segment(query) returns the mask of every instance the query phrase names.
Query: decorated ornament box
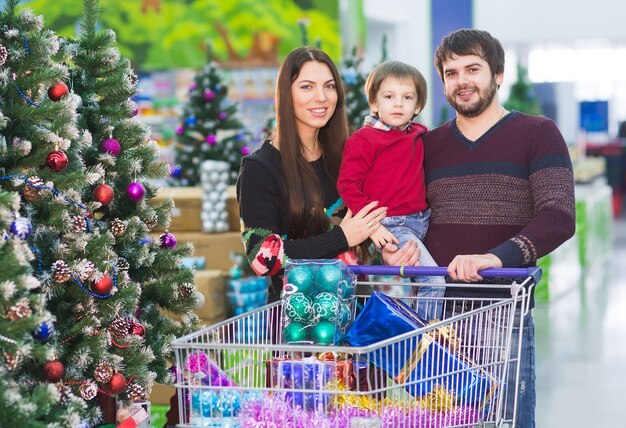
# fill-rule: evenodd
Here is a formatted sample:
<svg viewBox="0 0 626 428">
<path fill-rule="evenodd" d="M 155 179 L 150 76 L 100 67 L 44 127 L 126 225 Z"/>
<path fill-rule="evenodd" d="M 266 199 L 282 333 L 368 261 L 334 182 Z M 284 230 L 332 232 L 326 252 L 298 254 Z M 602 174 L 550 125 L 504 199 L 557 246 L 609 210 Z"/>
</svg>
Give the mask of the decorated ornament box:
<svg viewBox="0 0 626 428">
<path fill-rule="evenodd" d="M 331 345 L 338 342 L 347 328 L 355 311 L 354 302 L 356 278 L 345 263 L 337 259 L 325 260 L 288 260 L 285 269 L 285 281 L 282 294 L 282 342 L 289 343 Z"/>
</svg>

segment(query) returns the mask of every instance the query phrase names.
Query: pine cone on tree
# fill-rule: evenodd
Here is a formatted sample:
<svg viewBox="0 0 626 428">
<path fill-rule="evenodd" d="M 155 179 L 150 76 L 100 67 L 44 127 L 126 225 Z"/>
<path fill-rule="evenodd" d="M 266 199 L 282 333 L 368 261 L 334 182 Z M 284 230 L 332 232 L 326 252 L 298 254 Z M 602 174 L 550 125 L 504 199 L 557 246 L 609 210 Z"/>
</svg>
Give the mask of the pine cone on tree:
<svg viewBox="0 0 626 428">
<path fill-rule="evenodd" d="M 97 393 L 98 393 L 98 389 L 97 385 L 93 382 L 88 382 L 83 384 L 82 384 L 79 389 L 81 397 L 85 400 L 87 401 L 91 400 L 96 397 Z"/>
<path fill-rule="evenodd" d="M 95 273 L 96 269 L 94 263 L 86 259 L 82 259 L 74 268 L 75 273 L 81 281 L 85 281 L 91 277 Z"/>
<path fill-rule="evenodd" d="M 59 383 L 55 384 L 60 396 L 60 404 L 64 406 L 66 406 L 69 402 L 74 396 L 70 387 L 59 382 Z"/>
<path fill-rule="evenodd" d="M 18 366 L 21 361 L 21 355 L 19 352 L 13 353 L 4 350 L 3 354 L 6 364 L 8 370 L 10 371 L 14 369 Z"/>
<path fill-rule="evenodd" d="M 18 302 L 10 307 L 7 314 L 7 318 L 13 321 L 26 317 L 30 316 L 32 313 L 32 311 L 27 300 L 23 300 Z"/>
<path fill-rule="evenodd" d="M 111 334 L 115 339 L 120 340 L 124 339 L 130 334 L 132 327 L 132 321 L 128 318 L 123 318 L 121 317 L 114 320 L 108 328 Z"/>
<path fill-rule="evenodd" d="M 184 283 L 179 287 L 179 291 L 180 295 L 186 298 L 188 298 L 192 296 L 195 291 L 195 285 L 190 283 Z"/>
<path fill-rule="evenodd" d="M 127 272 L 129 269 L 129 263 L 125 258 L 119 257 L 118 259 L 117 257 L 116 264 L 117 270 L 121 272 Z"/>
<path fill-rule="evenodd" d="M 71 276 L 71 272 L 64 260 L 56 260 L 52 265 L 52 270 L 54 281 L 58 283 L 62 283 L 68 281 Z"/>
<path fill-rule="evenodd" d="M 101 383 L 108 383 L 112 377 L 115 372 L 114 367 L 110 363 L 106 362 L 99 363 L 94 371 L 94 379 Z"/>
<path fill-rule="evenodd" d="M 32 186 L 43 186 L 45 185 L 43 181 L 40 177 L 36 176 L 32 176 L 26 181 L 30 184 L 25 183 L 22 191 L 24 198 L 28 201 L 32 203 L 39 197 L 40 193 L 40 189 Z"/>
<path fill-rule="evenodd" d="M 127 395 L 130 400 L 135 401 L 140 401 L 146 399 L 146 394 L 145 390 L 139 383 L 133 382 L 127 387 Z"/>
<path fill-rule="evenodd" d="M 125 222 L 117 218 L 111 222 L 111 229 L 113 233 L 116 237 L 121 237 L 126 231 L 127 227 Z"/>
<path fill-rule="evenodd" d="M 85 217 L 81 215 L 76 215 L 72 217 L 72 228 L 74 232 L 79 233 L 85 232 L 87 230 L 87 226 Z"/>
<path fill-rule="evenodd" d="M 154 216 L 144 221 L 144 222 L 148 228 L 148 229 L 152 230 L 153 229 L 157 226 L 158 222 L 156 215 L 154 215 Z"/>
</svg>

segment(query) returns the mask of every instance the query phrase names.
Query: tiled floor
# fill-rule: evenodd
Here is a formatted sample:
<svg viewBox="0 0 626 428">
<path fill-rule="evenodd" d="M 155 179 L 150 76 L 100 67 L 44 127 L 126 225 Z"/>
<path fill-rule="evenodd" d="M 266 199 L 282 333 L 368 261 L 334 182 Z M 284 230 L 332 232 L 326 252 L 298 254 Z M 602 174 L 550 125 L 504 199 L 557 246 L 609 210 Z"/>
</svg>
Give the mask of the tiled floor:
<svg viewBox="0 0 626 428">
<path fill-rule="evenodd" d="M 536 330 L 537 356 L 537 428 L 587 428 L 626 428 L 626 218 L 622 217 L 614 223 L 614 242 L 612 254 L 599 256 L 605 263 L 597 263 L 582 272 L 575 264 L 559 266 L 551 274 L 551 281 L 559 292 L 548 304 L 540 305 L 534 310 Z"/>
</svg>

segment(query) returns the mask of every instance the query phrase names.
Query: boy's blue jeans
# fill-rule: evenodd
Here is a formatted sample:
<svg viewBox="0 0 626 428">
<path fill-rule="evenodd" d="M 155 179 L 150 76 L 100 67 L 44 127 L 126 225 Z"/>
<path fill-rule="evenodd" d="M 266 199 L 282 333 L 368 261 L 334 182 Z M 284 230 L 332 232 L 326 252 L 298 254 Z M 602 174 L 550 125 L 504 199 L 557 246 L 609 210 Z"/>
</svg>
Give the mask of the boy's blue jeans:
<svg viewBox="0 0 626 428">
<path fill-rule="evenodd" d="M 427 230 L 431 211 L 428 209 L 424 211 L 408 215 L 386 217 L 381 222 L 399 241 L 398 247 L 400 248 L 411 240 L 417 243 L 420 253 L 419 261 L 421 266 L 438 266 L 422 242 Z M 416 294 L 418 298 L 416 307 L 416 311 L 420 317 L 427 321 L 442 318 L 442 313 L 443 303 L 442 298 L 445 292 L 445 287 L 440 287 L 420 286 Z M 422 277 L 415 277 L 413 281 L 421 283 L 444 284 L 446 280 L 442 277 L 434 276 L 426 276 Z"/>
</svg>

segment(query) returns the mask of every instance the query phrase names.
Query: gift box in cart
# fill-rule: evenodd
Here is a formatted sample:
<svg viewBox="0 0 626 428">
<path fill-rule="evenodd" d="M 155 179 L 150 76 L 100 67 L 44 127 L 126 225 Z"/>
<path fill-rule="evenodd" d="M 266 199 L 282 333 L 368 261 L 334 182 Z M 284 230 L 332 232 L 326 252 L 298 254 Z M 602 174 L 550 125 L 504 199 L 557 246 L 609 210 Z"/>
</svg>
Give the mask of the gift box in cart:
<svg viewBox="0 0 626 428">
<path fill-rule="evenodd" d="M 472 285 L 498 290 L 498 297 L 476 298 L 442 297 L 444 319 L 413 325 L 402 332 L 384 328 L 390 320 L 378 315 L 379 330 L 387 331 L 387 337 L 372 335 L 373 341 L 353 346 L 346 345 L 294 344 L 284 343 L 282 336 L 282 302 L 273 303 L 180 338 L 173 342 L 178 370 L 176 383 L 179 399 L 180 427 L 223 426 L 243 427 L 262 426 L 291 427 L 443 427 L 502 426 L 514 420 L 521 328 L 532 288 L 541 275 L 540 269 L 490 269 L 480 272 L 483 277 L 525 278 L 505 285 Z M 410 276 L 445 275 L 445 268 L 428 267 L 350 266 L 354 273 Z M 357 295 L 349 331 L 356 329 L 363 338 L 372 332 L 359 324 L 359 315 L 375 296 Z M 411 308 L 417 307 L 421 297 L 402 298 L 403 318 L 411 318 Z M 189 361 L 207 360 L 207 373 L 188 373 Z M 244 351 L 258 357 L 242 359 L 234 363 L 229 354 Z M 229 381 L 211 382 L 216 367 Z M 259 330 L 253 335 L 237 335 L 240 329 L 249 329 L 251 325 Z M 467 284 L 445 284 L 450 290 Z M 246 371 L 247 377 L 237 374 Z"/>
</svg>

